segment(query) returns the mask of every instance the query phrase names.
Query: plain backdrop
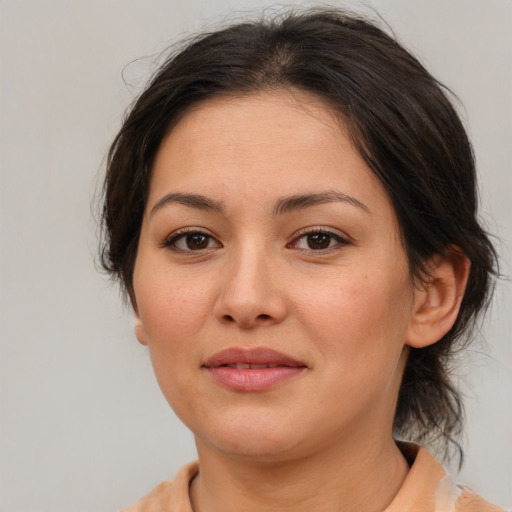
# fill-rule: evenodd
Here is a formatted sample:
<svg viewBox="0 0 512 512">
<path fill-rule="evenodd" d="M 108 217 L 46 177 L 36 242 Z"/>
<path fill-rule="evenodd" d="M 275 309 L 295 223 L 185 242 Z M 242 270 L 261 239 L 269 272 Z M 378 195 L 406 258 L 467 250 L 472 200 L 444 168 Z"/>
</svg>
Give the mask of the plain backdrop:
<svg viewBox="0 0 512 512">
<path fill-rule="evenodd" d="M 130 311 L 123 307 L 117 291 L 95 268 L 98 228 L 92 212 L 108 146 L 119 127 L 124 110 L 135 97 L 158 62 L 158 55 L 171 43 L 204 27 L 218 26 L 235 11 L 246 14 L 273 3 L 255 0 L 6 0 L 0 1 L 1 115 L 0 336 L 0 510 L 4 512 L 100 512 L 119 509 L 142 496 L 162 479 L 169 479 L 182 464 L 196 457 L 192 437 L 167 406 L 157 387 L 146 350 L 133 337 Z M 331 2 L 376 16 L 373 7 L 387 20 L 400 40 L 415 53 L 433 74 L 455 91 L 464 106 L 459 107 L 474 143 L 481 180 L 482 215 L 487 228 L 497 234 L 503 273 L 510 275 L 512 234 L 512 125 L 512 0 L 367 0 L 366 5 L 359 2 Z M 510 282 L 501 281 L 483 335 L 486 341 L 475 344 L 465 361 L 460 381 L 467 399 L 466 464 L 458 479 L 500 504 L 512 506 L 512 296 Z"/>
</svg>

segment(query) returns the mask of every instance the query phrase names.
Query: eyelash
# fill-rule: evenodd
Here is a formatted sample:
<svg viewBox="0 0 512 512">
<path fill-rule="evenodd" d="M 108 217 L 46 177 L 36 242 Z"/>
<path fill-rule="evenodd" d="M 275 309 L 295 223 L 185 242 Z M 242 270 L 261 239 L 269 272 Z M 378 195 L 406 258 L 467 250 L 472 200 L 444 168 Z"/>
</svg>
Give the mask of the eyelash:
<svg viewBox="0 0 512 512">
<path fill-rule="evenodd" d="M 307 239 L 307 237 L 317 235 L 322 235 L 329 237 L 329 247 L 317 249 L 307 248 L 296 248 L 301 251 L 308 251 L 318 253 L 323 253 L 330 252 L 351 243 L 347 239 L 330 230 L 318 227 L 319 228 L 304 228 L 295 234 L 293 240 L 285 246 L 288 248 L 292 248 L 297 245 L 298 241 L 302 239 Z M 222 244 L 216 240 L 213 236 L 197 228 L 190 227 L 181 229 L 174 233 L 164 240 L 161 246 L 178 252 L 187 253 L 198 253 L 213 248 L 209 247 L 194 249 L 183 249 L 176 246 L 179 241 L 190 235 L 199 235 L 208 238 L 208 246 L 213 240 L 221 248 Z M 330 245 L 333 240 L 336 242 L 334 246 Z"/>
<path fill-rule="evenodd" d="M 210 240 L 212 240 L 220 246 L 222 246 L 213 236 L 197 228 L 191 227 L 181 229 L 174 233 L 164 240 L 162 247 L 171 249 L 175 251 L 184 253 L 189 252 L 200 252 L 211 248 L 212 247 L 207 247 L 203 249 L 181 249 L 176 246 L 176 243 L 190 235 L 200 235 L 206 237 Z"/>
<path fill-rule="evenodd" d="M 311 227 L 307 228 L 300 229 L 294 236 L 294 239 L 286 247 L 297 245 L 297 242 L 302 239 L 307 239 L 307 237 L 317 235 L 323 235 L 329 237 L 329 245 L 334 239 L 335 245 L 320 249 L 304 248 L 297 248 L 298 250 L 307 251 L 318 253 L 324 253 L 334 251 L 343 246 L 351 244 L 348 240 L 339 234 L 325 228 L 317 227 Z"/>
</svg>

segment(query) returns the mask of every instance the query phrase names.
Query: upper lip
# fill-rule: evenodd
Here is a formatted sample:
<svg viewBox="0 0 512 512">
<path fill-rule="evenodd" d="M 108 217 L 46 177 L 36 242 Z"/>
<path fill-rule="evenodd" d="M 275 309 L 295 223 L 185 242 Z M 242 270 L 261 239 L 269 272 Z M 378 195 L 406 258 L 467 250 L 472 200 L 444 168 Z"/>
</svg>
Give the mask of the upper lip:
<svg viewBox="0 0 512 512">
<path fill-rule="evenodd" d="M 207 368 L 213 368 L 223 366 L 240 364 L 277 366 L 298 367 L 307 367 L 305 363 L 289 356 L 267 347 L 246 348 L 232 347 L 220 351 L 214 354 L 205 361 L 203 366 Z"/>
</svg>

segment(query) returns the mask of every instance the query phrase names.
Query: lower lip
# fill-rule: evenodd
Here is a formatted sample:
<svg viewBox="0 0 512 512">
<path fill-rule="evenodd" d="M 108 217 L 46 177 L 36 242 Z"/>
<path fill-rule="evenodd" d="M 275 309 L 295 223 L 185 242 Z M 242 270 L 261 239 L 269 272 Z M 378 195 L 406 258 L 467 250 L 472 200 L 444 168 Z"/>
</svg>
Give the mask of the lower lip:
<svg viewBox="0 0 512 512">
<path fill-rule="evenodd" d="M 304 367 L 278 367 L 259 369 L 238 369 L 226 367 L 205 368 L 218 383 L 225 387 L 236 391 L 255 392 L 268 390 L 289 380 L 297 376 L 307 369 Z"/>
</svg>

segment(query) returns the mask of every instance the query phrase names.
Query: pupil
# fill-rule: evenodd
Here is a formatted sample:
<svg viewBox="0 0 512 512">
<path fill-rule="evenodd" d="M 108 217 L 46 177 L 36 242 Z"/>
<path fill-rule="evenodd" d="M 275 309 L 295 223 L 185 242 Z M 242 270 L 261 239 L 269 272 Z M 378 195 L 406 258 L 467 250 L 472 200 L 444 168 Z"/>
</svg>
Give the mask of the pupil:
<svg viewBox="0 0 512 512">
<path fill-rule="evenodd" d="M 187 235 L 186 243 L 189 249 L 194 250 L 203 249 L 207 247 L 208 243 L 208 236 L 198 233 L 194 234 Z"/>
<path fill-rule="evenodd" d="M 309 248 L 314 249 L 324 249 L 328 248 L 330 243 L 331 239 L 330 235 L 323 233 L 316 233 L 308 236 L 308 244 Z"/>
</svg>

